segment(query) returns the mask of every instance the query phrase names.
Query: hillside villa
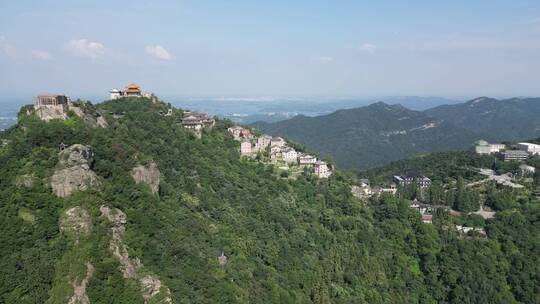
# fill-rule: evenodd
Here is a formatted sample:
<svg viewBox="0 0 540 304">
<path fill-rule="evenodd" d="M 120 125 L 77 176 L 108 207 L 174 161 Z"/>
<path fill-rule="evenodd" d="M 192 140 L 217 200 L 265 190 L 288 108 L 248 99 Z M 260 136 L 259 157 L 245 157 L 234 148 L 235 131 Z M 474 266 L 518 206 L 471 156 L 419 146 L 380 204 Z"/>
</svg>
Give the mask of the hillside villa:
<svg viewBox="0 0 540 304">
<path fill-rule="evenodd" d="M 531 155 L 540 155 L 540 145 L 538 144 L 529 143 L 525 142 L 521 142 L 517 144 L 517 148 L 530 154 Z"/>
<path fill-rule="evenodd" d="M 257 150 L 263 150 L 265 149 L 271 144 L 272 138 L 271 136 L 264 134 L 257 138 L 257 142 L 256 142 L 255 146 Z"/>
<path fill-rule="evenodd" d="M 529 157 L 529 153 L 525 152 L 527 151 L 519 150 L 508 150 L 504 152 L 503 153 L 503 160 L 506 161 L 521 161 L 525 160 Z"/>
<path fill-rule="evenodd" d="M 271 139 L 271 146 L 274 147 L 282 147 L 286 146 L 286 142 L 283 138 L 279 137 L 275 137 Z"/>
<path fill-rule="evenodd" d="M 213 118 L 209 117 L 207 113 L 202 113 L 187 111 L 184 112 L 184 117 L 182 120 L 182 124 L 185 128 L 190 129 L 199 130 L 206 126 L 212 126 L 215 124 L 215 120 Z"/>
<path fill-rule="evenodd" d="M 523 175 L 530 174 L 534 174 L 536 170 L 537 169 L 533 166 L 530 166 L 525 164 L 521 164 L 519 167 Z"/>
<path fill-rule="evenodd" d="M 427 188 L 431 186 L 431 180 L 427 177 L 423 175 L 420 175 L 418 172 L 414 171 L 406 171 L 406 172 L 400 175 L 394 175 L 393 179 L 395 183 L 401 186 L 409 185 L 413 183 L 417 183 L 415 184 L 420 188 Z"/>
<path fill-rule="evenodd" d="M 314 173 L 320 178 L 328 178 L 332 173 L 326 162 L 322 161 L 317 161 L 314 165 Z"/>
<path fill-rule="evenodd" d="M 287 162 L 296 162 L 298 157 L 298 154 L 296 150 L 290 147 L 285 147 L 281 152 L 282 158 Z"/>
<path fill-rule="evenodd" d="M 311 155 L 303 153 L 299 153 L 298 156 L 298 163 L 301 165 L 312 165 L 316 163 L 317 162 L 317 158 Z"/>
<path fill-rule="evenodd" d="M 480 140 L 476 142 L 475 148 L 475 152 L 478 154 L 491 154 L 499 152 L 505 149 L 505 145 L 503 144 L 490 144 L 486 141 L 484 140 Z"/>
<path fill-rule="evenodd" d="M 245 140 L 241 142 L 240 147 L 240 153 L 242 156 L 246 156 L 251 154 L 252 152 L 252 145 L 250 141 L 249 140 Z"/>
</svg>

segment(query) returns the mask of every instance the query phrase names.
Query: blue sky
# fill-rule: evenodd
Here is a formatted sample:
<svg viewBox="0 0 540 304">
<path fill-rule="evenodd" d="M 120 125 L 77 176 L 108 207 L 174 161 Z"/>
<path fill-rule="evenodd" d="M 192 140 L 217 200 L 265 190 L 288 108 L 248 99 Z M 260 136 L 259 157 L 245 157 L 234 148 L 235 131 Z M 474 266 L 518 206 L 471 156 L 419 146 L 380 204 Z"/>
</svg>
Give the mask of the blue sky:
<svg viewBox="0 0 540 304">
<path fill-rule="evenodd" d="M 497 97 L 520 96 L 540 96 L 540 1 L 532 1 L 213 1 L 142 1 L 56 0 L 40 1 L 19 0 L 0 3 L 0 91 L 3 95 L 18 98 L 36 95 L 41 92 L 63 92 L 75 97 L 106 96 L 108 90 L 135 81 L 150 91 L 166 96 L 283 97 L 335 96 L 358 97 L 412 95 L 463 98 L 486 95 Z"/>
</svg>

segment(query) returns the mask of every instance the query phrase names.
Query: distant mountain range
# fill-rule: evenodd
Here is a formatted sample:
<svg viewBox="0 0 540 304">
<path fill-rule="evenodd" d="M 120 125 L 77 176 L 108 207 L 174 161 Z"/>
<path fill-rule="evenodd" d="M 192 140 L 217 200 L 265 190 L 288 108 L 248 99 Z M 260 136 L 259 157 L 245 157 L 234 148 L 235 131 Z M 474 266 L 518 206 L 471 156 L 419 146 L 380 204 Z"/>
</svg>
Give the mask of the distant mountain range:
<svg viewBox="0 0 540 304">
<path fill-rule="evenodd" d="M 511 140 L 531 138 L 540 136 L 540 98 L 516 98 L 500 100 L 484 97 L 480 97 L 464 103 L 438 106 L 423 112 L 438 119 L 454 123 L 454 124 L 478 133 L 483 134 L 487 137 L 496 140 Z"/>
<path fill-rule="evenodd" d="M 494 141 L 540 137 L 540 98 L 498 100 L 482 97 L 460 104 L 444 105 L 422 111 L 414 111 L 399 105 L 390 105 L 380 102 L 364 107 L 337 111 L 331 114 L 315 117 L 298 116 L 288 120 L 272 123 L 259 122 L 252 125 L 262 131 L 273 135 L 287 137 L 305 145 L 310 149 L 331 157 L 339 167 L 351 169 L 364 169 L 388 163 L 412 155 L 420 153 L 465 149 L 471 147 L 476 140 L 483 138 Z"/>
</svg>

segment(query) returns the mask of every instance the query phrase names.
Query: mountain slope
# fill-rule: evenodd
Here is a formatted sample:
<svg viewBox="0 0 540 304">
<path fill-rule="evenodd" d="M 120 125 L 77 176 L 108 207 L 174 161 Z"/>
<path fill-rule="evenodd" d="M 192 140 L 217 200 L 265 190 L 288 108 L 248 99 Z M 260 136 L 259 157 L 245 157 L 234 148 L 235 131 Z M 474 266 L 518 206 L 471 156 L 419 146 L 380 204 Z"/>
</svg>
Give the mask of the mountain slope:
<svg viewBox="0 0 540 304">
<path fill-rule="evenodd" d="M 398 105 L 390 105 L 380 102 L 366 107 L 346 110 L 340 110 L 328 115 L 313 117 L 298 116 L 288 120 L 270 124 L 266 123 L 258 123 L 253 125 L 262 131 L 277 136 L 283 136 L 293 139 L 322 154 L 331 156 L 341 168 L 362 169 L 383 164 L 417 153 L 467 148 L 479 137 L 472 132 L 458 127 L 452 124 L 435 119 L 421 112 L 410 110 Z"/>
<path fill-rule="evenodd" d="M 350 192 L 352 180 L 338 171 L 328 179 L 320 180 L 305 172 L 296 179 L 280 177 L 274 166 L 239 157 L 239 145 L 226 131 L 230 123 L 219 120 L 213 128 L 202 130 L 202 139 L 180 126 L 183 110 L 175 109 L 166 117 L 168 105 L 143 99 L 122 99 L 97 105 L 93 110 L 107 120 L 108 128 L 92 126 L 71 113 L 66 120 L 40 121 L 29 106 L 20 110 L 18 125 L 0 134 L 8 142 L 0 148 L 0 303 L 94 303 L 464 303 L 533 303 L 538 297 L 535 260 L 525 258 L 539 246 L 533 242 L 538 208 L 522 215 L 516 210 L 493 221 L 488 239 L 463 238 L 443 224 L 423 225 L 419 212 L 411 209 L 406 201 L 392 197 L 371 200 L 368 204 L 353 197 Z"/>
<path fill-rule="evenodd" d="M 464 103 L 451 105 L 445 105 L 426 110 L 425 113 L 439 119 L 450 122 L 475 132 L 488 134 L 493 138 L 499 140 L 511 140 L 527 138 L 534 138 L 540 136 L 540 98 L 516 98 L 503 100 L 499 100 L 485 97 L 480 97 Z"/>
</svg>

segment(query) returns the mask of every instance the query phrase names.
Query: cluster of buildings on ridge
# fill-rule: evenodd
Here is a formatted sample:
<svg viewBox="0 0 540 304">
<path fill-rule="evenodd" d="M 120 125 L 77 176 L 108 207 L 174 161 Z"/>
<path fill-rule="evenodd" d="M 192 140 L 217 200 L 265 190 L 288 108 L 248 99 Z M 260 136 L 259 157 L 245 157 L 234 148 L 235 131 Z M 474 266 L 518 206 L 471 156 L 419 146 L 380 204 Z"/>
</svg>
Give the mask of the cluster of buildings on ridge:
<svg viewBox="0 0 540 304">
<path fill-rule="evenodd" d="M 36 97 L 34 101 L 34 109 L 36 114 L 43 120 L 48 121 L 52 119 L 66 119 L 68 116 L 68 111 L 71 110 L 80 117 L 88 119 L 88 115 L 80 108 L 80 104 L 73 103 L 70 97 L 63 94 L 41 94 Z M 122 90 L 114 89 L 110 91 L 110 99 L 118 99 L 128 97 L 143 97 L 148 98 L 155 102 L 157 101 L 157 97 L 153 94 L 142 91 L 139 85 L 135 84 L 129 84 Z M 98 112 L 94 114 L 98 117 L 94 117 L 98 124 L 102 126 L 106 126 L 106 122 Z"/>
<path fill-rule="evenodd" d="M 287 163 L 295 163 L 301 166 L 308 166 L 313 167 L 315 175 L 321 178 L 327 178 L 332 174 L 332 170 L 326 162 L 317 159 L 315 156 L 297 151 L 294 148 L 290 147 L 284 139 L 280 137 L 273 137 L 264 133 L 258 137 L 252 134 L 250 130 L 239 126 L 234 126 L 227 129 L 233 138 L 241 142 L 240 147 L 240 152 L 242 156 L 251 156 L 255 154 L 269 150 L 270 158 L 273 163 L 280 161 Z"/>
<path fill-rule="evenodd" d="M 506 149 L 506 145 L 502 144 L 491 144 L 484 140 L 480 140 L 476 142 L 475 148 L 475 152 L 479 154 L 488 154 L 501 153 L 502 157 L 504 161 L 521 161 L 525 160 L 531 156 L 536 155 L 540 155 L 540 145 L 526 142 L 521 142 L 516 145 L 516 149 Z"/>
</svg>

